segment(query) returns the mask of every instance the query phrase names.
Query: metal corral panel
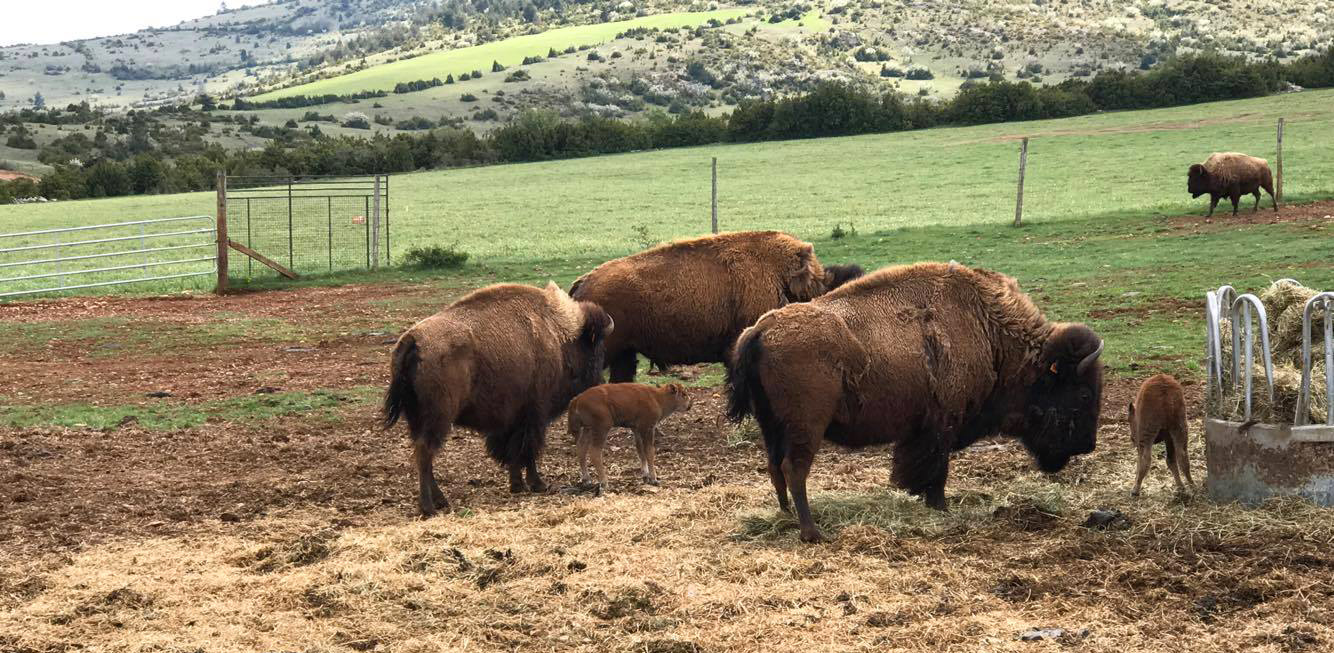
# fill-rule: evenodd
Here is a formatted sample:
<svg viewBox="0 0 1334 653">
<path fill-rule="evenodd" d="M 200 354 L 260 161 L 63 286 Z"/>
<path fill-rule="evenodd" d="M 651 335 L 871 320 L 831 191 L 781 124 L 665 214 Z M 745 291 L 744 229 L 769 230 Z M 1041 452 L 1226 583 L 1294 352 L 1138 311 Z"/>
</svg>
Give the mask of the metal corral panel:
<svg viewBox="0 0 1334 653">
<path fill-rule="evenodd" d="M 1297 426 L 1282 424 L 1256 423 L 1243 430 L 1243 423 L 1206 418 L 1204 422 L 1206 442 L 1207 472 L 1206 487 L 1211 497 L 1217 500 L 1254 503 L 1273 496 L 1300 496 L 1326 506 L 1334 506 L 1334 425 Z"/>
</svg>

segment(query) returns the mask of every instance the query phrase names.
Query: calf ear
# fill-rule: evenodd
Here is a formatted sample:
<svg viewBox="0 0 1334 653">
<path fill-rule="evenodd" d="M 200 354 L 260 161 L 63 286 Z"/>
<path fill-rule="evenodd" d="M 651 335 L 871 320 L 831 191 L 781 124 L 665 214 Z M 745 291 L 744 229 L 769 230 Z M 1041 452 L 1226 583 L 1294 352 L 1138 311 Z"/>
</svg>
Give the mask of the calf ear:
<svg viewBox="0 0 1334 653">
<path fill-rule="evenodd" d="M 1128 403 L 1128 419 L 1133 423 L 1135 413 L 1135 409 L 1133 401 Z"/>
</svg>

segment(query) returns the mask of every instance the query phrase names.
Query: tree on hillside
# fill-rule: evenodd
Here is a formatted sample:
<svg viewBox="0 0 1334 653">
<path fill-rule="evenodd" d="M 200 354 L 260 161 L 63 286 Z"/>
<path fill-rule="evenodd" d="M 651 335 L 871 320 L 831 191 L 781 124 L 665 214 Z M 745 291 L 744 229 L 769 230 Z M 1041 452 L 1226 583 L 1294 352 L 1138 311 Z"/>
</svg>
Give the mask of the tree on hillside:
<svg viewBox="0 0 1334 653">
<path fill-rule="evenodd" d="M 34 96 L 32 101 L 34 109 L 44 109 L 46 104 L 45 99 L 41 93 L 37 92 Z"/>
</svg>

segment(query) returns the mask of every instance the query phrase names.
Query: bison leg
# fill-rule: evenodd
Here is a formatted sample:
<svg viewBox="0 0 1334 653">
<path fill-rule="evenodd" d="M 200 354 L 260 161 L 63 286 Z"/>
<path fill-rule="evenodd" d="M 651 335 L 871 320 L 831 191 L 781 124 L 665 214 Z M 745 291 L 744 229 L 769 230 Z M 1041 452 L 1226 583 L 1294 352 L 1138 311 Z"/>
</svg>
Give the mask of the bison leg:
<svg viewBox="0 0 1334 653">
<path fill-rule="evenodd" d="M 815 452 L 810 447 L 792 447 L 782 464 L 782 472 L 789 484 L 800 530 L 800 538 L 803 542 L 814 543 L 823 541 L 824 537 L 813 521 L 807 497 L 807 479 L 814 457 Z"/>
<path fill-rule="evenodd" d="M 1132 490 L 1131 496 L 1136 497 L 1140 495 L 1142 483 L 1148 472 L 1150 465 L 1152 444 L 1138 444 L 1138 455 L 1135 485 Z"/>
<path fill-rule="evenodd" d="M 1261 194 L 1259 189 L 1257 188 L 1253 193 L 1255 200 L 1253 209 L 1253 213 L 1258 213 L 1258 209 L 1261 198 Z"/>
<path fill-rule="evenodd" d="M 1230 200 L 1232 204 L 1233 208 L 1233 214 L 1234 216 L 1238 214 L 1238 208 L 1241 195 L 1240 191 L 1234 191 L 1230 196 Z"/>
<path fill-rule="evenodd" d="M 433 475 L 433 461 L 439 447 L 426 440 L 417 440 L 414 444 L 413 456 L 417 468 L 419 484 L 419 507 L 421 514 L 425 517 L 433 516 L 438 509 L 447 509 L 449 505 Z"/>
<path fill-rule="evenodd" d="M 509 478 L 510 490 L 512 494 L 519 494 L 524 493 L 527 489 L 524 483 L 522 472 L 522 465 L 516 464 L 509 464 L 507 467 Z"/>
<path fill-rule="evenodd" d="M 636 374 L 638 361 L 636 352 L 632 349 L 627 349 L 608 357 L 608 365 L 610 369 L 610 382 L 614 383 L 633 382 Z"/>
<path fill-rule="evenodd" d="M 1211 217 L 1215 210 L 1217 204 L 1221 198 L 1221 196 L 1211 194 L 1211 200 L 1209 209 L 1208 213 L 1206 217 Z"/>
<path fill-rule="evenodd" d="M 780 510 L 787 513 L 791 513 L 791 508 L 789 502 L 787 483 L 782 466 L 784 456 L 781 450 L 770 449 L 768 470 L 778 501 Z"/>
<path fill-rule="evenodd" d="M 1274 212 L 1278 212 L 1278 207 L 1272 183 L 1268 183 L 1262 184 L 1262 188 L 1266 191 L 1271 198 L 1272 203 Z M 1259 196 L 1257 190 L 1257 208 Z"/>
<path fill-rule="evenodd" d="M 921 497 L 927 506 L 938 510 L 945 511 L 944 489 L 948 474 L 949 452 L 939 440 L 937 434 L 927 433 L 914 440 L 904 441 L 895 447 L 892 476 L 895 483 L 913 495 Z"/>
</svg>

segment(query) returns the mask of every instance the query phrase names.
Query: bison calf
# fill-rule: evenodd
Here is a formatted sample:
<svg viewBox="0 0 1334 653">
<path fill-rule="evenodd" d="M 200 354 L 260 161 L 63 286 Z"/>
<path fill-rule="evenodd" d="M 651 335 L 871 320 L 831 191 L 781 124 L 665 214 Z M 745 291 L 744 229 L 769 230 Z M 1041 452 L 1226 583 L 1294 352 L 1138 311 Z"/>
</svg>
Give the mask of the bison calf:
<svg viewBox="0 0 1334 653">
<path fill-rule="evenodd" d="M 1179 492 L 1186 493 L 1181 476 L 1185 477 L 1186 484 L 1192 486 L 1187 448 L 1188 442 L 1188 432 L 1184 394 L 1181 386 L 1173 376 L 1160 374 L 1148 379 L 1142 384 L 1135 399 L 1128 407 L 1131 438 L 1137 449 L 1138 455 L 1137 473 L 1132 496 L 1138 496 L 1144 479 L 1149 469 L 1152 447 L 1159 442 L 1165 442 L 1167 465 L 1172 474 Z"/>
<path fill-rule="evenodd" d="M 511 492 L 522 492 L 526 487 L 537 493 L 546 490 L 536 463 L 544 447 L 546 426 L 560 415 L 571 397 L 600 382 L 606 336 L 613 331 L 613 321 L 595 304 L 575 301 L 553 283 L 545 289 L 513 284 L 499 284 L 474 291 L 437 314 L 418 323 L 401 336 L 391 359 L 391 381 L 382 407 L 386 429 L 404 416 L 409 425 L 419 483 L 419 507 L 424 516 L 449 505 L 433 475 L 433 460 L 454 424 L 483 432 L 490 456 L 508 468 Z"/>
<path fill-rule="evenodd" d="M 1258 206 L 1261 198 L 1260 189 L 1264 189 L 1270 196 L 1276 212 L 1278 208 L 1274 193 L 1271 171 L 1265 159 L 1234 152 L 1213 153 L 1203 164 L 1193 164 L 1188 171 L 1188 190 L 1194 198 L 1206 194 L 1212 196 L 1208 216 L 1212 215 L 1219 200 L 1224 197 L 1230 198 L 1233 208 L 1233 215 L 1237 214 L 1239 201 L 1242 195 L 1253 194 L 1255 198 L 1254 210 L 1258 212 Z"/>
<path fill-rule="evenodd" d="M 614 426 L 632 428 L 641 466 L 643 482 L 658 486 L 655 464 L 655 433 L 659 432 L 657 424 L 672 413 L 688 411 L 692 402 L 685 388 L 679 384 L 671 384 L 658 388 L 635 383 L 615 383 L 596 386 L 585 391 L 570 402 L 568 412 L 569 433 L 576 437 L 582 484 L 587 487 L 590 483 L 587 464 L 590 453 L 598 476 L 597 493 L 601 494 L 607 483 L 602 453 L 610 430 Z"/>
</svg>

